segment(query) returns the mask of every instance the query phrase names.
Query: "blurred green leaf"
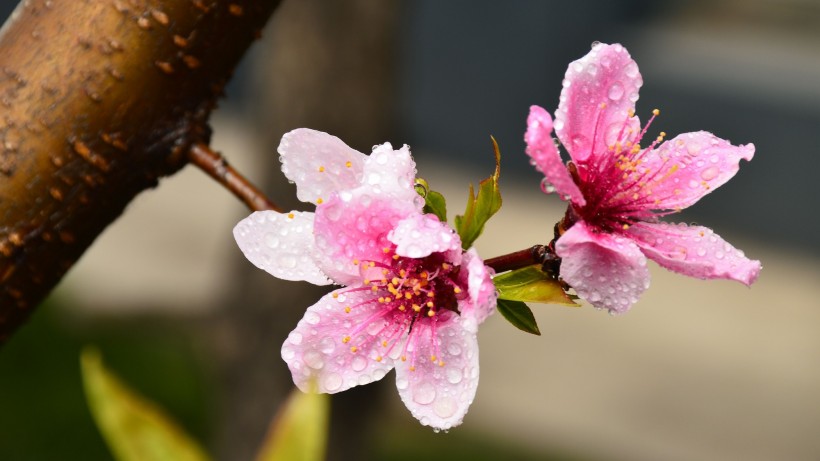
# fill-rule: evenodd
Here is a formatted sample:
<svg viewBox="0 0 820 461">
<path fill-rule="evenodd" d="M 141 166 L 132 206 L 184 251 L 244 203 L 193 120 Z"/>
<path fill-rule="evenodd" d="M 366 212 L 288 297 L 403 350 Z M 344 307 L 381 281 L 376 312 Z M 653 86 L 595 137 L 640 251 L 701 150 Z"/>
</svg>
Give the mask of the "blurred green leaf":
<svg viewBox="0 0 820 461">
<path fill-rule="evenodd" d="M 259 453 L 256 461 L 320 461 L 324 460 L 326 449 L 328 433 L 330 398 L 327 394 L 307 393 L 294 389 L 274 420 L 262 448 Z"/>
<path fill-rule="evenodd" d="M 502 299 L 498 299 L 497 304 L 497 309 L 505 319 L 509 321 L 512 325 L 525 332 L 540 336 L 540 332 L 533 314 L 529 307 L 524 302 Z"/>
<path fill-rule="evenodd" d="M 498 184 L 500 173 L 500 152 L 496 140 L 491 137 L 494 150 L 496 165 L 493 175 L 483 180 L 479 184 L 477 196 L 471 183 L 470 187 L 466 210 L 464 215 L 455 216 L 455 227 L 462 241 L 462 247 L 467 250 L 481 234 L 487 221 L 499 210 L 502 204 L 502 200 Z"/>
<path fill-rule="evenodd" d="M 205 461 L 209 458 L 197 443 L 186 434 L 162 409 L 132 390 L 116 376 L 104 367 L 99 351 L 94 348 L 85 348 L 81 354 L 81 368 L 86 396 L 94 419 L 115 457 L 119 461 Z"/>
<path fill-rule="evenodd" d="M 579 306 L 565 292 L 558 281 L 546 274 L 537 265 L 533 265 L 494 276 L 493 280 L 500 299 L 529 302 L 556 304 L 571 306 Z"/>
</svg>

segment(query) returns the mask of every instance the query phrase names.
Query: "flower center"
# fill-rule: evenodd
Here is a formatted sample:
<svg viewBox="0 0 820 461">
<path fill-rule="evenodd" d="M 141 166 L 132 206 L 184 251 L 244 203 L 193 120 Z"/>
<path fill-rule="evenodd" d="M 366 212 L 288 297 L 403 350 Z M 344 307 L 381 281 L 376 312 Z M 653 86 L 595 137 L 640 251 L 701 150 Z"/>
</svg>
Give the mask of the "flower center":
<svg viewBox="0 0 820 461">
<path fill-rule="evenodd" d="M 402 362 L 410 360 L 410 370 L 414 371 L 418 352 L 427 341 L 431 352 L 430 360 L 444 366 L 439 353 L 439 342 L 436 332 L 439 323 L 458 313 L 458 300 L 466 297 L 466 285 L 458 280 L 459 267 L 446 261 L 443 253 L 436 253 L 417 259 L 396 255 L 394 248 L 383 248 L 388 262 L 354 260 L 364 278 L 362 286 L 349 288 L 342 292 L 367 291 L 372 294 L 359 304 L 344 307 L 346 313 L 351 313 L 360 308 L 377 306 L 373 313 L 359 324 L 353 325 L 351 331 L 342 338 L 342 342 L 350 345 L 351 354 L 369 349 L 374 341 L 380 341 L 373 360 L 380 361 L 386 356 L 396 355 L 396 347 L 402 347 L 399 356 Z"/>
</svg>

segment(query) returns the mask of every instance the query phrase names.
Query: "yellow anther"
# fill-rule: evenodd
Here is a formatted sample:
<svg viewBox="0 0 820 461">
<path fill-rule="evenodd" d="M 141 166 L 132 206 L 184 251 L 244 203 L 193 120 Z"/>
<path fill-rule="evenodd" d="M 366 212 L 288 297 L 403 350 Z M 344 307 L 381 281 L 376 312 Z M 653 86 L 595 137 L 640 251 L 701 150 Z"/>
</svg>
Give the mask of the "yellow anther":
<svg viewBox="0 0 820 461">
<path fill-rule="evenodd" d="M 635 110 L 631 108 L 628 111 L 628 117 L 631 118 L 635 116 Z"/>
<path fill-rule="evenodd" d="M 352 261 L 353 265 L 357 265 L 359 264 L 359 260 L 355 259 Z"/>
<path fill-rule="evenodd" d="M 352 162 L 348 161 L 345 164 L 345 165 L 347 168 L 351 168 L 352 166 Z"/>
<path fill-rule="evenodd" d="M 321 197 L 316 199 L 318 200 L 316 201 L 317 205 L 319 205 L 323 203 L 324 202 L 322 198 Z"/>
<path fill-rule="evenodd" d="M 402 304 L 397 308 L 401 311 L 405 311 L 406 310 L 406 306 Z"/>
<path fill-rule="evenodd" d="M 638 193 L 634 193 L 632 197 L 634 199 L 632 200 L 637 200 L 639 198 L 639 194 Z"/>
<path fill-rule="evenodd" d="M 290 213 L 286 216 L 290 219 L 294 219 L 295 215 L 292 213 Z"/>
<path fill-rule="evenodd" d="M 375 357 L 375 359 L 377 362 L 381 362 L 383 358 L 381 357 L 383 356 L 379 356 Z"/>
<path fill-rule="evenodd" d="M 409 369 L 409 371 L 414 372 L 416 370 L 414 366 L 410 366 Z"/>
<path fill-rule="evenodd" d="M 411 299 L 413 295 L 412 294 L 410 291 L 406 291 L 405 294 L 405 299 L 409 300 L 410 299 Z"/>
<path fill-rule="evenodd" d="M 660 113 L 659 109 L 654 109 L 652 112 L 652 113 L 654 116 L 658 116 Z"/>
<path fill-rule="evenodd" d="M 450 269 L 451 267 L 448 263 L 444 262 L 443 264 L 442 262 L 442 268 L 446 270 Z"/>
<path fill-rule="evenodd" d="M 443 367 L 445 365 L 444 361 L 439 360 L 441 361 L 438 362 L 438 366 L 441 367 Z"/>
<path fill-rule="evenodd" d="M 630 226 L 627 224 L 623 224 L 622 226 L 623 230 L 625 230 L 629 229 Z"/>
<path fill-rule="evenodd" d="M 429 308 L 433 308 L 434 306 L 434 305 L 433 301 L 428 301 L 426 304 L 427 307 Z"/>
<path fill-rule="evenodd" d="M 421 278 L 423 279 L 427 279 L 429 277 L 429 273 L 427 271 L 423 271 L 420 275 Z"/>
<path fill-rule="evenodd" d="M 458 287 L 454 287 L 454 289 L 453 290 L 455 294 L 459 294 L 463 291 Z"/>
<path fill-rule="evenodd" d="M 384 253 L 388 253 L 390 252 L 390 248 L 388 247 L 384 247 L 383 250 Z"/>
<path fill-rule="evenodd" d="M 385 303 L 385 298 L 383 297 L 379 297 L 378 300 L 379 303 Z"/>
<path fill-rule="evenodd" d="M 369 267 L 371 267 L 371 268 L 375 266 L 375 262 L 371 261 L 370 263 L 369 261 Z"/>
<path fill-rule="evenodd" d="M 663 131 L 659 133 L 659 135 L 661 138 L 666 137 L 667 133 L 666 135 L 666 132 L 663 132 Z"/>
<path fill-rule="evenodd" d="M 318 170 L 320 173 L 325 171 L 325 170 L 324 166 L 319 166 Z"/>
<path fill-rule="evenodd" d="M 427 312 L 428 317 L 432 317 L 435 316 L 435 311 L 431 310 L 428 310 L 428 314 Z"/>
<path fill-rule="evenodd" d="M 388 343 L 386 340 L 383 340 L 381 344 L 383 348 L 384 347 L 387 347 Z"/>
<path fill-rule="evenodd" d="M 344 336 L 346 337 L 343 337 L 342 342 L 346 344 L 347 343 L 352 339 L 348 336 Z"/>
<path fill-rule="evenodd" d="M 398 277 L 393 277 L 391 281 L 392 284 L 394 285 L 398 285 L 400 281 Z"/>
<path fill-rule="evenodd" d="M 385 297 L 384 300 L 385 303 L 388 303 L 392 301 L 392 298 L 390 297 Z"/>
<path fill-rule="evenodd" d="M 395 260 L 397 260 L 401 257 L 397 254 L 394 254 L 392 258 Z"/>
<path fill-rule="evenodd" d="M 604 109 L 608 106 L 607 105 L 606 103 L 601 103 L 599 107 L 601 108 L 599 109 Z"/>
<path fill-rule="evenodd" d="M 407 360 L 406 356 L 402 355 L 401 357 L 401 361 L 404 362 Z"/>
<path fill-rule="evenodd" d="M 660 143 L 661 142 L 662 142 L 664 138 L 663 136 L 659 136 L 656 138 L 656 142 Z"/>
<path fill-rule="evenodd" d="M 401 269 L 399 273 L 399 274 L 402 278 L 406 277 L 406 271 L 407 270 Z"/>
<path fill-rule="evenodd" d="M 363 281 L 364 285 L 369 285 L 371 283 L 370 279 L 364 279 Z"/>
<path fill-rule="evenodd" d="M 345 313 L 350 313 L 351 309 L 350 306 L 346 306 L 344 309 Z"/>
<path fill-rule="evenodd" d="M 437 358 L 435 355 L 432 355 L 431 357 L 431 361 L 434 362 L 436 362 Z"/>
<path fill-rule="evenodd" d="M 338 293 L 334 293 L 336 292 L 332 293 L 332 298 L 336 299 L 339 296 Z"/>
<path fill-rule="evenodd" d="M 356 353 L 358 350 L 359 349 L 355 346 L 352 346 L 350 349 L 350 350 L 352 353 Z"/>
<path fill-rule="evenodd" d="M 631 152 L 631 153 L 636 154 L 641 151 L 641 146 L 638 144 L 636 144 L 632 147 Z"/>
<path fill-rule="evenodd" d="M 371 291 L 374 292 L 378 291 L 378 286 L 374 284 L 371 288 Z"/>
<path fill-rule="evenodd" d="M 412 307 L 415 312 L 420 312 L 421 308 L 421 306 L 417 304 L 413 304 Z"/>
<path fill-rule="evenodd" d="M 428 291 L 427 293 L 427 297 L 434 297 L 435 295 L 434 291 Z"/>
<path fill-rule="evenodd" d="M 383 275 L 387 275 L 389 273 L 388 269 L 383 269 L 382 272 Z"/>
</svg>

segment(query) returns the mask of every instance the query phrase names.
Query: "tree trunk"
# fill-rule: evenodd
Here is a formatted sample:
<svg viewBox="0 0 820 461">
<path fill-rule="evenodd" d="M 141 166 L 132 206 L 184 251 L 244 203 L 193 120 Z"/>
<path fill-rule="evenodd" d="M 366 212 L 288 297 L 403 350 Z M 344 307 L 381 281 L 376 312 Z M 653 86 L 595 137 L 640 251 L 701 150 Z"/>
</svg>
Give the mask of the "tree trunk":
<svg viewBox="0 0 820 461">
<path fill-rule="evenodd" d="M 114 221 L 136 194 L 157 184 L 158 178 L 174 173 L 186 164 L 186 154 L 191 144 L 210 141 L 207 119 L 238 61 L 252 43 L 279 2 L 270 0 L 28 0 L 22 2 L 0 31 L 0 235 L 0 344 L 4 343 L 109 223 Z"/>
</svg>

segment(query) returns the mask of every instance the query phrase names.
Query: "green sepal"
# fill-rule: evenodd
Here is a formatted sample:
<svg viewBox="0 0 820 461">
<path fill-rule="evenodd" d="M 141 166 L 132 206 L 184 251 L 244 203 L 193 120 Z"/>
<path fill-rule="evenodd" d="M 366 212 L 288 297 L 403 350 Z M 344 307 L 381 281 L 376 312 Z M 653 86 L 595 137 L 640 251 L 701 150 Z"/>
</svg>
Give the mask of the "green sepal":
<svg viewBox="0 0 820 461">
<path fill-rule="evenodd" d="M 537 264 L 519 269 L 503 273 L 494 277 L 493 282 L 498 293 L 500 299 L 539 303 L 558 304 L 579 307 L 564 290 L 559 282 L 542 271 Z"/>
<path fill-rule="evenodd" d="M 294 389 L 274 420 L 262 448 L 257 457 L 257 461 L 321 461 L 325 459 L 329 425 L 329 418 L 330 398 L 328 394 L 306 393 Z"/>
<path fill-rule="evenodd" d="M 498 299 L 497 304 L 497 309 L 507 321 L 517 328 L 525 332 L 540 336 L 541 334 L 533 314 L 529 307 L 524 302 L 504 299 Z"/>
<path fill-rule="evenodd" d="M 463 248 L 468 249 L 481 234 L 487 221 L 501 208 L 502 200 L 498 184 L 500 173 L 500 152 L 496 140 L 491 137 L 494 150 L 496 165 L 493 175 L 483 180 L 479 184 L 477 196 L 471 183 L 470 187 L 466 210 L 464 214 L 455 217 L 455 227 L 461 239 Z"/>
<path fill-rule="evenodd" d="M 447 222 L 446 198 L 440 193 L 431 189 L 430 188 L 428 182 L 422 178 L 417 178 L 415 182 L 415 189 L 417 193 L 425 199 L 425 205 L 422 211 L 426 214 L 433 214 L 438 217 L 441 222 Z"/>
<path fill-rule="evenodd" d="M 121 461 L 205 461 L 210 459 L 196 441 L 189 436 L 163 409 L 131 389 L 119 378 L 105 368 L 98 350 L 94 348 L 85 348 L 81 354 L 81 369 L 86 397 L 93 417 L 115 459 Z"/>
</svg>

